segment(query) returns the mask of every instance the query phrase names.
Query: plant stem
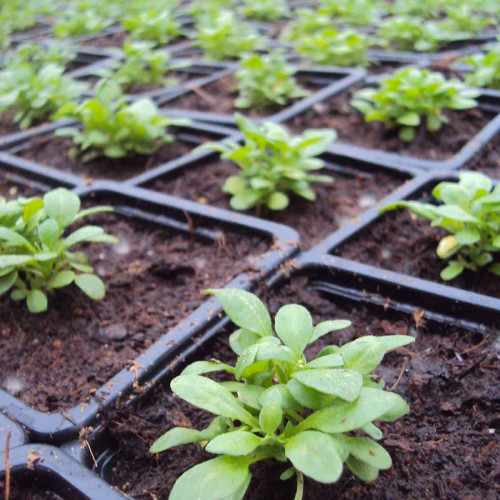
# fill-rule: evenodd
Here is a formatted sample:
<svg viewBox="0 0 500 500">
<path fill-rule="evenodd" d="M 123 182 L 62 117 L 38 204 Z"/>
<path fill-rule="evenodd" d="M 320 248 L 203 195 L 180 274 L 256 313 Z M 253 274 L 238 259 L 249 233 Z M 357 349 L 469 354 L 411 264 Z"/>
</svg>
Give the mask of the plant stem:
<svg viewBox="0 0 500 500">
<path fill-rule="evenodd" d="M 303 490 L 304 482 L 303 475 L 300 471 L 296 470 L 297 480 L 297 486 L 296 493 L 294 499 L 295 500 L 302 500 L 303 496 Z"/>
</svg>

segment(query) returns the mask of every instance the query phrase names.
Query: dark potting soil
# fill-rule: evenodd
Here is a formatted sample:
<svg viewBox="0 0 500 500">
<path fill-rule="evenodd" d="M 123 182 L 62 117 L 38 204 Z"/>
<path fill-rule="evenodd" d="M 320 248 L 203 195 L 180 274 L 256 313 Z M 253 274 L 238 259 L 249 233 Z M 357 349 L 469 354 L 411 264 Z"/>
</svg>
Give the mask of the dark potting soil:
<svg viewBox="0 0 500 500">
<path fill-rule="evenodd" d="M 14 180 L 10 179 L 8 174 L 1 173 L 0 176 L 0 197 L 10 200 L 15 199 L 21 196 L 26 197 L 30 197 L 40 195 L 40 193 L 34 186 L 30 186 L 28 182 L 22 185 L 15 182 Z"/>
<path fill-rule="evenodd" d="M 18 132 L 21 130 L 18 124 L 14 120 L 15 113 L 10 111 L 7 111 L 0 113 L 0 136 L 2 136 Z"/>
<path fill-rule="evenodd" d="M 198 145 L 179 139 L 162 147 L 152 155 L 137 155 L 128 158 L 116 159 L 101 157 L 84 163 L 79 156 L 73 157 L 71 152 L 74 146 L 71 138 L 58 138 L 45 136 L 34 137 L 17 154 L 28 160 L 34 161 L 53 168 L 78 175 L 90 180 L 95 179 L 101 179 L 124 180 L 139 174 L 186 154 L 190 152 Z M 200 135 L 200 143 L 209 139 Z M 176 132 L 171 130 L 172 135 L 177 136 Z"/>
<path fill-rule="evenodd" d="M 232 115 L 237 112 L 253 117 L 268 116 L 276 113 L 296 102 L 301 99 L 293 99 L 288 102 L 286 106 L 270 106 L 264 109 L 258 110 L 254 108 L 236 108 L 234 105 L 235 100 L 238 96 L 237 86 L 237 82 L 232 75 L 226 75 L 206 85 L 192 89 L 192 91 L 165 103 L 162 108 L 167 110 L 171 108 L 194 111 L 199 111 L 215 113 L 221 115 Z M 316 82 L 312 76 L 306 75 L 297 75 L 296 78 L 299 84 L 309 92 L 313 92 L 324 86 Z"/>
<path fill-rule="evenodd" d="M 440 271 L 446 267 L 446 261 L 437 257 L 436 250 L 439 240 L 448 233 L 436 228 L 431 227 L 429 221 L 415 215 L 405 208 L 384 215 L 345 243 L 334 250 L 334 254 L 345 258 L 408 275 L 459 288 L 495 297 L 500 297 L 500 281 L 485 269 L 477 272 L 465 271 L 455 279 L 446 282 L 440 279 Z"/>
<path fill-rule="evenodd" d="M 255 269 L 255 258 L 269 249 L 269 243 L 259 237 L 232 233 L 221 233 L 220 241 L 214 242 L 135 222 L 116 215 L 107 214 L 91 219 L 121 239 L 118 245 L 93 244 L 87 247 L 86 252 L 95 271 L 105 281 L 107 289 L 106 298 L 97 302 L 89 299 L 73 285 L 59 290 L 49 298 L 49 312 L 33 315 L 28 313 L 24 302 L 14 303 L 4 296 L 0 302 L 0 363 L 2 367 L 1 386 L 23 400 L 28 405 L 44 412 L 63 410 L 88 399 L 89 395 L 124 367 L 131 366 L 134 359 L 157 339 L 199 306 L 203 299 L 202 291 L 207 288 L 223 286 L 241 272 L 250 272 Z"/>
<path fill-rule="evenodd" d="M 352 175 L 331 174 L 335 182 L 311 184 L 317 196 L 316 201 L 311 202 L 299 197 L 293 197 L 290 206 L 282 211 L 269 211 L 260 216 L 266 219 L 293 227 L 300 233 L 303 249 L 311 247 L 340 226 L 352 222 L 358 215 L 388 194 L 403 182 L 402 178 L 379 172 L 370 173 L 350 171 Z M 176 196 L 190 199 L 230 210 L 230 196 L 222 192 L 221 188 L 226 178 L 239 173 L 239 168 L 231 162 L 219 160 L 203 164 L 193 168 L 185 169 L 172 179 L 160 178 L 151 183 L 151 188 Z M 248 210 L 248 215 L 256 215 L 255 210 Z M 325 175 L 330 173 L 324 170 Z"/>
<path fill-rule="evenodd" d="M 472 110 L 456 111 L 445 110 L 444 113 L 448 118 L 450 122 L 442 127 L 440 131 L 431 134 L 427 132 L 410 143 L 405 143 L 398 138 L 397 131 L 387 130 L 381 122 L 365 122 L 362 114 L 350 105 L 353 91 L 349 91 L 316 104 L 304 112 L 290 119 L 285 123 L 295 132 L 301 132 L 310 128 L 331 128 L 337 130 L 339 142 L 358 145 L 367 148 L 376 149 L 433 160 L 444 160 L 454 155 L 487 124 L 491 118 L 490 114 L 477 108 Z"/>
<path fill-rule="evenodd" d="M 307 288 L 305 279 L 299 278 L 280 288 L 278 294 L 272 293 L 264 300 L 274 314 L 281 305 L 292 302 L 303 304 L 310 309 L 316 322 L 334 318 L 350 318 L 354 326 L 324 337 L 314 347 L 308 357 L 316 354 L 322 346 L 333 343 L 342 344 L 362 335 L 410 334 L 417 337 L 416 343 L 388 355 L 376 372 L 386 380 L 386 387 L 400 394 L 411 405 L 410 413 L 397 421 L 380 425 L 384 435 L 381 443 L 393 457 L 393 468 L 381 472 L 378 481 L 368 485 L 354 478 L 346 467 L 339 483 L 325 486 L 306 479 L 304 499 L 395 499 L 406 498 L 495 499 L 498 486 L 498 470 L 494 470 L 500 458 L 497 435 L 493 430 L 499 425 L 498 410 L 500 391 L 497 381 L 497 347 L 494 334 L 484 334 L 451 326 L 419 321 L 416 325 L 412 316 L 378 309 L 376 313 L 364 305 L 325 300 Z M 180 446 L 154 457 L 147 450 L 157 438 L 175 425 L 203 429 L 213 417 L 172 395 L 167 389 L 157 386 L 151 395 L 138 402 L 136 407 L 121 405 L 103 412 L 102 422 L 116 442 L 116 453 L 105 475 L 110 482 L 137 500 L 167 497 L 176 479 L 186 470 L 200 462 L 214 457 L 195 445 Z M 279 476 L 288 465 L 260 464 L 252 467 L 253 479 L 245 500 L 291 500 L 295 492 L 295 480 L 280 481 Z M 226 336 L 221 334 L 212 345 L 203 347 L 196 359 L 216 358 L 234 364 L 235 358 L 228 347 Z"/>
<path fill-rule="evenodd" d="M 12 478 L 10 488 L 10 500 L 61 500 L 62 497 L 41 486 L 26 484 L 28 482 L 24 479 L 15 480 L 17 479 Z M 0 494 L 4 493 L 5 484 L 4 480 L 0 480 Z"/>
<path fill-rule="evenodd" d="M 462 170 L 475 170 L 495 179 L 500 179 L 500 136 L 498 133 L 494 138 L 483 146 L 478 153 L 475 154 Z"/>
</svg>

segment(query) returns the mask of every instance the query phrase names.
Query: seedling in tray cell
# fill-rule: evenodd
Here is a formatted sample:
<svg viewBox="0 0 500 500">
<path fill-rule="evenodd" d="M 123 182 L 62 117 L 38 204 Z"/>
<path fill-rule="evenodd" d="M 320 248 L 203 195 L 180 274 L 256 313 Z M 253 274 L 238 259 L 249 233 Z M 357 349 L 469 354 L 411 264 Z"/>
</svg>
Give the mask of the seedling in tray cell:
<svg viewBox="0 0 500 500">
<path fill-rule="evenodd" d="M 258 108 L 262 109 L 273 105 L 284 106 L 289 100 L 306 96 L 308 92 L 299 85 L 294 77 L 297 70 L 287 63 L 281 51 L 276 50 L 266 55 L 251 54 L 243 58 L 240 63 L 241 68 L 235 73 L 235 78 L 238 82 L 239 95 L 235 103 L 236 108 Z"/>
<path fill-rule="evenodd" d="M 123 28 L 128 31 L 134 40 L 139 40 L 150 41 L 157 45 L 165 45 L 182 34 L 182 26 L 174 14 L 171 10 L 151 10 L 131 14 L 123 19 L 122 24 Z"/>
<path fill-rule="evenodd" d="M 385 12 L 387 8 L 385 2 L 374 0 L 320 0 L 319 3 L 320 10 L 328 13 L 332 18 L 332 22 L 339 24 L 356 25 L 371 25 L 376 24 Z"/>
<path fill-rule="evenodd" d="M 105 286 L 101 279 L 95 275 L 83 251 L 69 251 L 74 245 L 87 242 L 116 243 L 118 239 L 105 233 L 100 226 L 86 225 L 63 237 L 65 230 L 73 223 L 93 213 L 114 210 L 106 206 L 94 207 L 80 211 L 80 200 L 78 196 L 64 188 L 58 188 L 48 193 L 42 198 L 21 198 L 8 202 L 0 197 L 0 297 L 11 290 L 11 298 L 16 301 L 26 300 L 29 311 L 34 313 L 44 312 L 48 307 L 48 296 L 57 290 L 73 283 L 92 299 L 99 300 L 105 296 Z"/>
<path fill-rule="evenodd" d="M 315 64 L 323 65 L 350 66 L 365 67 L 368 63 L 367 50 L 371 43 L 369 38 L 364 34 L 351 30 L 338 31 L 333 28 L 328 28 L 311 34 L 305 34 L 297 40 L 296 49 L 305 59 Z"/>
<path fill-rule="evenodd" d="M 417 131 L 424 132 L 437 132 L 449 119 L 442 113 L 442 109 L 461 110 L 473 108 L 477 106 L 475 98 L 479 96 L 479 92 L 473 89 L 468 88 L 457 79 L 447 79 L 440 73 L 412 68 L 402 68 L 381 82 L 380 88 L 376 89 L 370 88 L 361 90 L 355 94 L 351 104 L 363 114 L 366 121 L 379 121 L 384 123 L 387 128 L 399 128 L 399 138 L 404 141 L 413 141 L 417 136 Z"/>
<path fill-rule="evenodd" d="M 270 314 L 255 295 L 241 290 L 227 289 L 206 291 L 217 296 L 229 318 L 240 328 L 229 337 L 231 348 L 238 356 L 235 366 L 216 361 L 197 361 L 186 367 L 182 373 L 171 381 L 171 390 L 186 402 L 217 415 L 203 431 L 178 427 L 171 429 L 153 444 L 150 451 L 156 454 L 185 443 L 199 443 L 218 457 L 194 466 L 178 478 L 170 494 L 170 500 L 184 500 L 188 498 L 243 498 L 252 477 L 249 467 L 256 462 L 274 460 L 290 466 L 280 475 L 283 481 L 296 476 L 297 486 L 296 500 L 303 499 L 304 475 L 321 483 L 334 483 L 341 477 L 344 463 L 361 480 L 371 482 L 377 478 L 380 470 L 390 469 L 392 463 L 390 455 L 377 441 L 383 434 L 373 421 L 391 422 L 409 412 L 408 404 L 396 393 L 384 390 L 384 381 L 373 373 L 387 352 L 412 343 L 414 338 L 406 335 L 364 336 L 342 346 L 328 345 L 314 359 L 307 359 L 305 349 L 325 335 L 350 326 L 350 320 L 325 321 L 313 327 L 312 317 L 305 307 L 294 304 L 285 305 L 276 313 L 273 330 Z M 236 380 L 217 382 L 202 375 L 215 372 L 225 372 Z"/>
<path fill-rule="evenodd" d="M 234 161 L 241 169 L 241 174 L 229 177 L 221 189 L 232 196 L 230 204 L 234 210 L 247 210 L 255 206 L 259 212 L 263 208 L 274 210 L 283 210 L 289 205 L 291 193 L 311 201 L 315 200 L 315 194 L 310 185 L 315 182 L 333 182 L 329 175 L 314 175 L 309 172 L 323 168 L 323 161 L 317 157 L 327 149 L 337 136 L 333 130 L 308 130 L 299 136 L 291 136 L 281 125 L 270 122 L 266 122 L 259 126 L 238 113 L 235 117 L 238 126 L 245 138 L 244 144 L 229 142 L 206 143 L 197 149 L 202 150 L 210 149 L 220 152 L 222 158 Z"/>
<path fill-rule="evenodd" d="M 202 48 L 206 57 L 215 60 L 224 60 L 237 58 L 244 54 L 260 49 L 263 45 L 263 39 L 250 24 L 241 21 L 230 11 L 223 11 L 201 16 L 196 25 L 197 31 L 193 36 L 194 44 Z"/>
<path fill-rule="evenodd" d="M 474 172 L 462 172 L 459 176 L 459 182 L 442 182 L 435 187 L 432 194 L 444 203 L 438 206 L 414 201 L 407 201 L 399 202 L 386 206 L 383 211 L 391 210 L 402 207 L 408 208 L 418 215 L 430 220 L 432 227 L 439 227 L 451 234 L 442 238 L 437 246 L 437 254 L 440 258 L 450 261 L 441 273 L 441 279 L 450 280 L 461 274 L 464 269 L 475 271 L 485 268 L 496 275 L 500 275 L 500 263 L 494 263 L 494 255 L 500 251 L 500 184 L 492 188 L 492 181 L 482 174 Z"/>
<path fill-rule="evenodd" d="M 270 21 L 285 17 L 290 13 L 286 0 L 245 0 L 244 4 L 242 7 L 241 11 L 244 16 L 248 18 L 260 21 Z"/>
<path fill-rule="evenodd" d="M 67 127 L 57 130 L 56 135 L 60 137 L 71 137 L 77 146 L 83 154 L 83 162 L 102 156 L 113 158 L 121 158 L 135 154 L 152 154 L 162 146 L 174 141 L 174 137 L 165 130 L 170 126 L 184 126 L 190 124 L 189 120 L 181 119 L 173 119 L 161 114 L 155 103 L 150 99 L 144 98 L 129 104 L 122 93 L 118 84 L 112 80 L 101 80 L 97 85 L 94 97 L 85 101 L 81 104 L 71 102 L 59 110 L 58 117 L 63 118 L 70 118 L 80 122 L 81 127 Z"/>
<path fill-rule="evenodd" d="M 47 43 L 29 42 L 21 44 L 13 53 L 8 55 L 5 67 L 9 68 L 26 64 L 30 65 L 35 70 L 39 71 L 44 65 L 52 63 L 61 66 L 65 66 L 75 58 L 77 54 L 75 48 L 57 41 L 53 41 Z"/>
<path fill-rule="evenodd" d="M 51 63 L 38 67 L 38 63 L 22 62 L 18 63 L 14 61 L 0 72 L 0 112 L 11 110 L 15 111 L 14 121 L 20 123 L 21 128 L 27 128 L 33 123 L 40 122 L 47 119 L 52 119 L 60 108 L 78 98 L 87 88 L 87 84 L 63 75 L 65 67 L 57 64 Z"/>
<path fill-rule="evenodd" d="M 294 13 L 293 20 L 285 27 L 280 36 L 281 39 L 288 41 L 295 41 L 306 35 L 312 35 L 316 32 L 332 27 L 333 21 L 332 17 L 329 12 L 323 9 L 314 10 L 306 8 L 295 9 Z"/>
<path fill-rule="evenodd" d="M 463 58 L 460 62 L 468 64 L 473 67 L 473 71 L 465 74 L 465 80 L 468 85 L 475 87 L 483 87 L 500 90 L 500 41 L 492 46 L 484 53 L 479 53 Z"/>
<path fill-rule="evenodd" d="M 115 53 L 118 57 L 123 55 L 123 60 L 113 59 L 106 67 L 93 71 L 99 76 L 106 78 L 112 78 L 126 91 L 135 85 L 160 85 L 165 87 L 174 86 L 179 82 L 174 77 L 166 78 L 165 74 L 170 71 L 189 66 L 189 63 L 181 62 L 174 63 L 170 61 L 171 55 L 164 50 L 154 50 L 155 45 L 153 42 L 141 41 L 130 41 L 123 44 L 123 51 L 117 48 Z"/>
</svg>

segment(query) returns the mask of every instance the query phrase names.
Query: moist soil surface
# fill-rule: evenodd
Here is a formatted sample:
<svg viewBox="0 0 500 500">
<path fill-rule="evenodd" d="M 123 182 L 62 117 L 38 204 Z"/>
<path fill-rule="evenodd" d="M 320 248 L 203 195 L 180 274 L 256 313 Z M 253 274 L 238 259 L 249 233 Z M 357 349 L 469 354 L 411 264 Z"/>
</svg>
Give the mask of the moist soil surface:
<svg viewBox="0 0 500 500">
<path fill-rule="evenodd" d="M 317 354 L 322 346 L 333 343 L 340 345 L 362 335 L 412 334 L 418 339 L 415 343 L 388 355 L 376 372 L 386 381 L 386 387 L 400 394 L 410 405 L 410 413 L 394 422 L 379 425 L 384 434 L 381 443 L 392 456 L 393 468 L 381 472 L 377 482 L 368 485 L 356 479 L 346 467 L 341 481 L 332 485 L 324 485 L 305 479 L 304 499 L 396 499 L 407 498 L 494 499 L 499 477 L 495 465 L 500 460 L 497 434 L 490 431 L 499 425 L 498 413 L 499 391 L 494 334 L 484 334 L 451 326 L 419 321 L 417 326 L 412 316 L 379 309 L 375 311 L 362 304 L 325 300 L 307 288 L 305 279 L 299 278 L 282 287 L 276 295 L 272 293 L 264 300 L 274 314 L 281 305 L 292 302 L 303 304 L 312 312 L 315 322 L 336 318 L 350 318 L 354 326 L 324 337 L 308 352 L 308 359 Z M 180 446 L 153 457 L 148 450 L 151 444 L 166 431 L 175 426 L 204 428 L 214 417 L 173 396 L 167 389 L 158 386 L 151 395 L 139 402 L 135 409 L 121 404 L 102 414 L 102 422 L 116 442 L 116 454 L 105 474 L 107 479 L 137 500 L 167 497 L 176 479 L 185 471 L 199 462 L 214 457 L 195 445 Z M 253 478 L 245 500 L 289 500 L 295 496 L 295 480 L 280 481 L 279 476 L 288 465 L 259 464 L 252 469 Z M 214 344 L 202 348 L 196 359 L 217 359 L 234 364 L 235 358 L 228 347 L 226 335 L 220 334 Z"/>
<path fill-rule="evenodd" d="M 440 273 L 446 266 L 446 262 L 437 256 L 436 249 L 440 239 L 448 233 L 440 229 L 431 227 L 429 221 L 413 214 L 407 209 L 400 209 L 383 216 L 342 245 L 334 250 L 335 255 L 366 264 L 462 289 L 495 297 L 500 297 L 500 283 L 494 274 L 489 273 L 486 269 L 475 272 L 466 270 L 458 277 L 446 282 L 440 279 Z M 430 196 L 427 201 L 430 202 Z"/>
<path fill-rule="evenodd" d="M 22 479 L 17 480 L 12 477 L 10 488 L 10 500 L 61 500 L 62 497 L 41 486 L 27 485 L 26 480 Z M 0 479 L 0 493 L 4 493 L 5 482 Z"/>
<path fill-rule="evenodd" d="M 41 135 L 32 139 L 26 144 L 22 146 L 23 149 L 16 148 L 16 154 L 28 160 L 34 161 L 40 164 L 77 175 L 89 180 L 100 179 L 125 180 L 160 165 L 191 152 L 198 144 L 179 138 L 174 142 L 161 147 L 154 155 L 140 155 L 119 159 L 113 159 L 101 157 L 84 163 L 79 155 L 75 157 L 72 153 L 74 146 L 73 141 L 69 138 L 56 138 L 52 136 Z M 209 139 L 201 135 L 199 139 L 200 143 Z M 172 135 L 177 136 L 176 131 L 169 131 Z"/>
<path fill-rule="evenodd" d="M 0 136 L 11 134 L 18 132 L 21 130 L 18 124 L 14 120 L 15 113 L 10 111 L 7 111 L 0 113 Z"/>
<path fill-rule="evenodd" d="M 356 216 L 387 195 L 403 182 L 402 178 L 379 172 L 362 172 L 351 169 L 345 175 L 331 171 L 334 183 L 316 183 L 311 185 L 318 198 L 313 202 L 297 197 L 292 197 L 290 206 L 282 211 L 269 211 L 261 215 L 265 219 L 287 225 L 297 230 L 300 234 L 303 248 L 310 248 L 340 226 L 355 221 Z M 219 160 L 182 170 L 180 174 L 171 180 L 164 178 L 159 178 L 151 184 L 151 188 L 176 196 L 190 199 L 230 210 L 230 196 L 222 192 L 221 188 L 226 178 L 239 173 L 240 169 L 233 163 Z M 244 213 L 255 215 L 255 210 L 250 210 Z M 321 173 L 330 174 L 330 172 L 324 171 Z"/>
<path fill-rule="evenodd" d="M 28 313 L 24 302 L 15 303 L 3 297 L 0 303 L 0 362 L 3 368 L 0 384 L 31 407 L 46 412 L 64 410 L 86 400 L 92 392 L 126 366 L 132 366 L 132 362 L 139 354 L 200 305 L 203 299 L 202 291 L 207 288 L 223 286 L 241 272 L 250 272 L 255 269 L 255 259 L 269 249 L 269 244 L 259 237 L 233 233 L 222 233 L 220 240 L 215 242 L 147 225 L 116 215 L 102 215 L 87 219 L 87 223 L 102 225 L 107 232 L 118 236 L 120 243 L 116 245 L 92 244 L 85 250 L 91 264 L 106 283 L 106 297 L 101 301 L 92 301 L 73 285 L 59 290 L 49 298 L 49 312 L 33 315 Z"/>
<path fill-rule="evenodd" d="M 474 170 L 487 175 L 492 178 L 496 179 L 500 179 L 500 136 L 498 133 L 491 141 L 484 145 L 479 152 L 475 154 L 462 170 Z"/>
<path fill-rule="evenodd" d="M 238 83 L 232 75 L 227 75 L 218 79 L 211 83 L 204 85 L 173 100 L 167 102 L 161 107 L 167 110 L 171 108 L 194 111 L 198 111 L 214 113 L 221 115 L 232 115 L 237 112 L 246 115 L 254 117 L 267 116 L 274 114 L 291 105 L 301 99 L 292 99 L 284 106 L 279 106 L 275 105 L 259 110 L 252 108 L 235 108 L 234 103 L 238 96 L 237 85 Z M 325 86 L 325 83 L 321 84 L 312 76 L 297 74 L 296 78 L 299 84 L 305 89 L 311 93 Z M 323 83 L 326 78 L 322 78 Z M 333 78 L 330 83 L 334 82 Z"/>
<path fill-rule="evenodd" d="M 316 104 L 304 112 L 285 122 L 293 131 L 298 133 L 310 128 L 331 128 L 336 130 L 338 135 L 338 142 L 352 144 L 368 148 L 381 150 L 432 160 L 444 160 L 454 155 L 487 124 L 491 117 L 489 113 L 476 109 L 457 111 L 445 110 L 444 114 L 448 117 L 449 123 L 444 125 L 440 131 L 433 133 L 424 132 L 411 143 L 406 143 L 400 140 L 395 130 L 387 130 L 381 122 L 365 122 L 361 113 L 350 105 L 350 100 L 357 87 L 354 91 L 344 92 L 339 95 Z"/>
</svg>

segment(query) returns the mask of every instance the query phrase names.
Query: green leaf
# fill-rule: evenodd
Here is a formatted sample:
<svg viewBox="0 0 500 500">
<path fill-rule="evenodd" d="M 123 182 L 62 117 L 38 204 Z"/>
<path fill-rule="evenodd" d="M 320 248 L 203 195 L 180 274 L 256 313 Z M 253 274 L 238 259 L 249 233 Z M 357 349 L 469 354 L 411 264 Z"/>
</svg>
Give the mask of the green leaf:
<svg viewBox="0 0 500 500">
<path fill-rule="evenodd" d="M 259 446 L 261 439 L 260 437 L 250 432 L 244 431 L 235 431 L 219 435 L 210 441 L 206 447 L 206 450 L 211 453 L 228 455 L 233 456 L 242 456 L 251 453 Z"/>
<path fill-rule="evenodd" d="M 329 435 L 314 431 L 306 431 L 295 435 L 285 443 L 285 455 L 291 461 L 295 468 L 299 470 L 309 477 L 321 483 L 332 483 L 338 480 L 341 476 L 343 463 L 339 453 L 337 442 Z"/>
<path fill-rule="evenodd" d="M 357 437 L 346 437 L 349 447 L 350 454 L 359 460 L 366 463 L 372 467 L 379 469 L 389 469 L 392 465 L 392 461 L 390 456 L 384 448 L 377 443 L 367 438 Z"/>
<path fill-rule="evenodd" d="M 383 413 L 383 415 L 378 416 L 378 420 L 386 422 L 390 422 L 395 420 L 408 413 L 409 411 L 409 406 L 403 398 L 397 394 L 393 393 L 395 397 L 393 397 L 391 406 Z"/>
<path fill-rule="evenodd" d="M 6 241 L 8 245 L 26 247 L 26 248 L 35 250 L 26 238 L 19 234 L 15 231 L 5 227 L 0 227 L 0 240 Z"/>
<path fill-rule="evenodd" d="M 221 456 L 197 465 L 185 472 L 176 482 L 169 496 L 169 500 L 219 500 L 224 499 L 233 500 L 238 500 L 242 499 L 251 478 L 248 461 L 243 460 L 239 457 Z"/>
<path fill-rule="evenodd" d="M 207 373 L 222 371 L 226 371 L 230 373 L 234 373 L 234 367 L 224 363 L 218 362 L 200 361 L 196 361 L 187 366 L 182 372 L 181 375 L 201 375 Z"/>
<path fill-rule="evenodd" d="M 283 415 L 281 405 L 277 403 L 267 403 L 263 405 L 259 415 L 259 421 L 261 429 L 267 434 L 273 434 L 279 426 L 281 424 Z"/>
<path fill-rule="evenodd" d="M 44 207 L 47 215 L 57 222 L 61 229 L 69 225 L 73 220 L 80 208 L 80 200 L 78 196 L 65 188 L 58 188 L 47 193 L 44 197 Z"/>
<path fill-rule="evenodd" d="M 227 178 L 222 188 L 222 191 L 229 194 L 236 195 L 241 193 L 245 191 L 246 187 L 245 181 L 240 176 L 234 175 Z"/>
<path fill-rule="evenodd" d="M 27 304 L 28 308 L 31 313 L 38 313 L 46 311 L 48 305 L 47 298 L 45 294 L 39 290 L 30 290 L 27 295 Z"/>
<path fill-rule="evenodd" d="M 365 462 L 359 460 L 353 456 L 349 456 L 346 462 L 347 467 L 349 468 L 354 475 L 363 481 L 368 483 L 372 482 L 376 480 L 379 474 L 379 469 L 376 468 L 369 465 Z"/>
<path fill-rule="evenodd" d="M 12 287 L 15 283 L 18 277 L 18 272 L 14 270 L 0 277 L 0 296 L 4 294 L 12 288 Z"/>
<path fill-rule="evenodd" d="M 89 297 L 94 300 L 101 300 L 105 295 L 105 286 L 102 280 L 97 276 L 93 274 L 80 274 L 75 277 L 74 281 L 77 286 Z"/>
<path fill-rule="evenodd" d="M 187 402 L 212 413 L 230 418 L 239 420 L 251 426 L 258 424 L 255 419 L 229 391 L 210 379 L 196 375 L 180 375 L 172 380 L 171 385 L 172 391 Z"/>
<path fill-rule="evenodd" d="M 53 246 L 56 241 L 57 241 L 61 234 L 61 230 L 57 222 L 53 218 L 48 218 L 39 225 L 38 229 L 38 233 L 41 240 L 50 250 Z"/>
<path fill-rule="evenodd" d="M 341 355 L 333 353 L 335 354 L 330 354 L 325 356 L 319 357 L 306 364 L 307 367 L 312 368 L 338 368 L 344 365 L 344 361 Z"/>
<path fill-rule="evenodd" d="M 398 118 L 398 123 L 403 125 L 412 126 L 418 126 L 420 123 L 420 116 L 415 112 L 409 112 Z"/>
<path fill-rule="evenodd" d="M 287 386 L 294 399 L 304 407 L 317 410 L 330 405 L 335 399 L 335 397 L 318 391 L 306 386 L 295 379 L 288 380 Z"/>
<path fill-rule="evenodd" d="M 258 341 L 261 337 L 257 334 L 248 330 L 242 329 L 238 329 L 229 336 L 229 343 L 232 349 L 237 355 L 241 355 L 244 350 Z"/>
<path fill-rule="evenodd" d="M 461 274 L 464 269 L 464 265 L 461 263 L 457 261 L 451 261 L 446 268 L 443 269 L 440 274 L 442 280 L 447 281 L 448 281 L 456 277 L 460 274 Z"/>
<path fill-rule="evenodd" d="M 371 336 L 365 336 L 359 338 L 340 347 L 339 354 L 344 358 L 344 367 L 358 372 L 361 374 L 367 374 L 373 371 L 380 363 L 385 352 L 383 344 L 377 337 Z"/>
<path fill-rule="evenodd" d="M 164 434 L 154 442 L 149 451 L 152 453 L 159 453 L 173 447 L 189 443 L 199 442 L 203 440 L 202 434 L 197 430 L 186 428 L 178 427 L 171 429 Z"/>
<path fill-rule="evenodd" d="M 246 405 L 250 407 L 259 411 L 261 408 L 260 397 L 264 391 L 263 387 L 256 385 L 237 382 L 227 381 L 229 382 L 221 382 L 220 385 L 227 389 L 231 392 L 236 392 L 240 401 Z"/>
<path fill-rule="evenodd" d="M 50 289 L 61 288 L 66 286 L 73 282 L 75 278 L 75 272 L 64 270 L 59 272 L 50 278 L 47 283 L 47 288 Z"/>
<path fill-rule="evenodd" d="M 68 248 L 74 245 L 74 244 L 86 241 L 90 241 L 91 239 L 104 234 L 104 230 L 98 226 L 92 226 L 88 225 L 80 228 L 71 234 L 63 240 L 64 248 Z"/>
<path fill-rule="evenodd" d="M 312 318 L 307 309 L 302 306 L 293 304 L 283 306 L 279 309 L 275 317 L 275 329 L 277 334 L 284 344 L 288 347 L 297 355 L 301 355 L 311 338 L 313 330 L 312 322 Z"/>
<path fill-rule="evenodd" d="M 33 259 L 33 255 L 0 255 L 0 269 L 3 269 L 7 267 L 18 267 L 23 266 Z"/>
<path fill-rule="evenodd" d="M 272 335 L 272 327 L 270 315 L 265 307 L 259 299 L 253 294 L 244 290 L 232 289 L 212 289 L 204 291 L 206 295 L 215 295 L 220 302 L 227 316 L 238 326 L 262 336 Z"/>
<path fill-rule="evenodd" d="M 362 427 L 378 419 L 388 411 L 396 404 L 400 404 L 401 397 L 394 393 L 373 388 L 363 387 L 357 400 L 351 403 L 341 401 L 332 406 L 320 410 L 308 417 L 302 422 L 299 425 L 300 430 L 307 429 L 315 429 L 330 433 L 337 433 L 348 432 Z"/>
<path fill-rule="evenodd" d="M 279 192 L 273 192 L 267 199 L 267 205 L 269 209 L 277 211 L 285 209 L 289 204 L 289 198 L 286 194 Z"/>
<path fill-rule="evenodd" d="M 295 372 L 292 376 L 301 383 L 320 392 L 341 398 L 347 401 L 354 401 L 358 396 L 361 390 L 363 383 L 361 374 L 351 370 L 337 369 L 311 369 Z"/>
<path fill-rule="evenodd" d="M 320 323 L 314 327 L 312 336 L 309 343 L 313 343 L 315 341 L 319 338 L 333 331 L 344 329 L 352 325 L 351 321 L 347 320 L 331 320 Z"/>
</svg>

